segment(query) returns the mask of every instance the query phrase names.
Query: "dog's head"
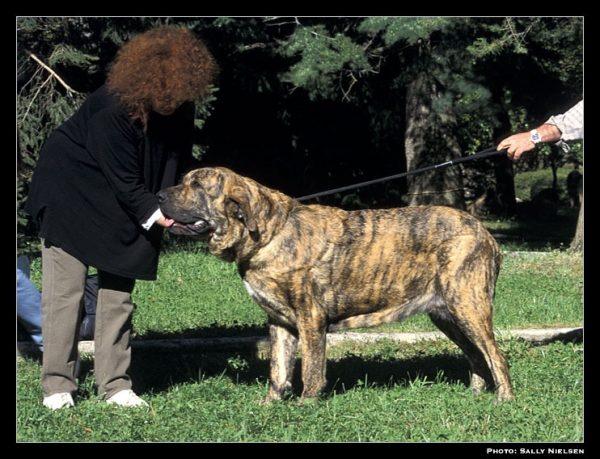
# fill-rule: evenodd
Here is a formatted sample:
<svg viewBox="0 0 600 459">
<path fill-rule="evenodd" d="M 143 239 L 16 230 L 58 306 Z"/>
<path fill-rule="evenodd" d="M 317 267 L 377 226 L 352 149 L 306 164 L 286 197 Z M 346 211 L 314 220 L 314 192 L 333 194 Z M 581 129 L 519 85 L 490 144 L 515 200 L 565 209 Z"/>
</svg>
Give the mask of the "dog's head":
<svg viewBox="0 0 600 459">
<path fill-rule="evenodd" d="M 224 167 L 195 169 L 187 174 L 180 185 L 168 188 L 157 193 L 161 210 L 165 216 L 176 221 L 169 229 L 174 234 L 186 235 L 201 240 L 208 240 L 211 253 L 227 261 L 240 261 L 251 255 L 254 250 L 268 242 L 293 205 L 293 200 L 279 192 L 267 188 L 250 179 L 241 176 Z"/>
</svg>

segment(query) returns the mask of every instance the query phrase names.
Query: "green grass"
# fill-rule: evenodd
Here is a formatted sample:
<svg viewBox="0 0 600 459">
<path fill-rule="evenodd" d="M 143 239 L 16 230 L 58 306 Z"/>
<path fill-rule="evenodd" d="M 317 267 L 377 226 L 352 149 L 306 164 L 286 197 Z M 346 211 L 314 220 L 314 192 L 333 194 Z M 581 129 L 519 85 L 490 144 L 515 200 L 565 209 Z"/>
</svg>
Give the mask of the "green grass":
<svg viewBox="0 0 600 459">
<path fill-rule="evenodd" d="M 529 327 L 533 328 L 582 326 L 583 322 L 582 310 L 583 290 L 583 264 L 581 256 L 566 252 L 552 251 L 554 252 L 510 255 L 505 256 L 497 286 L 495 302 L 495 323 L 497 328 Z"/>
<path fill-rule="evenodd" d="M 551 169 L 547 168 L 526 172 L 517 173 L 514 178 L 515 188 L 515 194 L 517 198 L 522 201 L 527 201 L 533 199 L 540 192 L 545 189 L 549 189 L 553 187 L 553 177 Z M 570 165 L 566 165 L 557 169 L 556 176 L 559 197 L 565 204 L 568 200 L 566 186 L 566 181 L 569 174 L 574 168 Z"/>
<path fill-rule="evenodd" d="M 39 365 L 32 361 L 19 362 L 19 381 L 17 423 L 17 440 L 23 442 L 455 442 L 581 442 L 583 438 L 583 357 L 580 345 L 556 343 L 544 346 L 534 346 L 515 340 L 502 340 L 501 344 L 509 360 L 517 398 L 514 402 L 494 406 L 492 393 L 474 397 L 466 387 L 467 367 L 460 353 L 446 341 L 408 345 L 385 341 L 369 346 L 340 346 L 329 350 L 329 385 L 320 402 L 307 406 L 298 406 L 294 399 L 265 406 L 255 404 L 267 393 L 265 378 L 257 373 L 266 370 L 266 361 L 257 357 L 237 355 L 237 366 L 225 355 L 140 356 L 155 371 L 179 376 L 173 381 L 138 390 L 150 404 L 150 409 L 123 410 L 98 401 L 90 392 L 90 383 L 85 380 L 74 408 L 53 413 L 42 407 L 39 385 Z M 145 378 L 142 367 L 136 366 L 133 380 Z"/>
</svg>

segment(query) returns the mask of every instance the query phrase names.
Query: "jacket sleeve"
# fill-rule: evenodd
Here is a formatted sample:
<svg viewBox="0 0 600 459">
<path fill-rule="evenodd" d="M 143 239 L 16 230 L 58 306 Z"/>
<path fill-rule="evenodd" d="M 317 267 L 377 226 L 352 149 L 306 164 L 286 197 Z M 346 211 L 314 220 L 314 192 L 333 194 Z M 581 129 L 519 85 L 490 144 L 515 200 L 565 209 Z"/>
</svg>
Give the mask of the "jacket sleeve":
<svg viewBox="0 0 600 459">
<path fill-rule="evenodd" d="M 95 114 L 89 122 L 86 148 L 95 158 L 115 196 L 125 210 L 137 220 L 140 225 L 149 219 L 154 212 L 158 209 L 157 198 L 145 187 L 140 148 L 142 143 L 143 133 L 129 119 L 125 114 L 120 111 L 112 109 L 106 109 Z"/>
</svg>

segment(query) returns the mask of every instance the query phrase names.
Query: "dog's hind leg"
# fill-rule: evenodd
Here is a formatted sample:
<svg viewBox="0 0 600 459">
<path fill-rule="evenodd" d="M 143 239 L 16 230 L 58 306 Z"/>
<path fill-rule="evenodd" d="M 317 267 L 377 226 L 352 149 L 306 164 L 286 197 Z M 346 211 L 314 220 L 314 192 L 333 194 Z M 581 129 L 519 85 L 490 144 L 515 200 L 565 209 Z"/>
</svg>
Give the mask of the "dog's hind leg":
<svg viewBox="0 0 600 459">
<path fill-rule="evenodd" d="M 484 328 L 471 323 L 461 323 L 460 327 L 457 324 L 432 318 L 435 324 L 454 342 L 462 349 L 470 363 L 472 371 L 471 386 L 476 395 L 487 385 L 496 390 L 496 402 L 508 401 L 514 399 L 513 390 L 506 360 L 495 340 L 490 329 Z"/>
<path fill-rule="evenodd" d="M 479 350 L 460 330 L 452 321 L 442 319 L 434 314 L 429 314 L 430 318 L 435 325 L 453 342 L 462 350 L 470 365 L 471 371 L 471 389 L 475 395 L 479 395 L 480 392 L 486 388 L 486 381 L 491 382 L 493 378 L 482 353 Z"/>
<path fill-rule="evenodd" d="M 446 269 L 440 272 L 438 280 L 446 310 L 441 309 L 429 315 L 440 329 L 464 351 L 471 365 L 472 371 L 472 386 L 475 391 L 481 390 L 486 381 L 494 385 L 496 392 L 496 402 L 512 400 L 514 396 L 507 363 L 494 337 L 492 320 L 494 291 L 499 258 L 494 256 L 495 249 L 489 243 L 487 247 L 476 238 L 464 237 L 455 239 L 445 254 Z"/>
<path fill-rule="evenodd" d="M 270 384 L 268 394 L 263 403 L 267 404 L 274 400 L 282 400 L 287 392 L 292 389 L 292 379 L 294 371 L 296 352 L 298 344 L 298 337 L 295 331 L 292 331 L 286 327 L 280 325 L 270 324 Z"/>
</svg>

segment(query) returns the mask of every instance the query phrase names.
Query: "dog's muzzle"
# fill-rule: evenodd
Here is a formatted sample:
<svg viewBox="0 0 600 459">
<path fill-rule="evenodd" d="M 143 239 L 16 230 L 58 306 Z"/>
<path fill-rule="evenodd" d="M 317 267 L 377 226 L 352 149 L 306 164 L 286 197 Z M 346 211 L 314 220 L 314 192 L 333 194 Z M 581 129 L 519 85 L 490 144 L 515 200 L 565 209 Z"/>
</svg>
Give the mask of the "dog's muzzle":
<svg viewBox="0 0 600 459">
<path fill-rule="evenodd" d="M 199 218 L 190 218 L 183 219 L 171 214 L 169 211 L 168 200 L 169 202 L 168 195 L 164 190 L 157 193 L 157 195 L 161 211 L 166 218 L 173 219 L 174 223 L 169 227 L 169 231 L 175 234 L 190 236 L 201 236 L 210 237 L 213 230 L 206 220 Z"/>
<path fill-rule="evenodd" d="M 184 235 L 209 235 L 206 233 L 210 233 L 211 229 L 208 223 L 204 220 L 200 220 L 193 223 L 181 223 L 176 221 L 169 227 L 169 231 L 175 234 Z"/>
</svg>

